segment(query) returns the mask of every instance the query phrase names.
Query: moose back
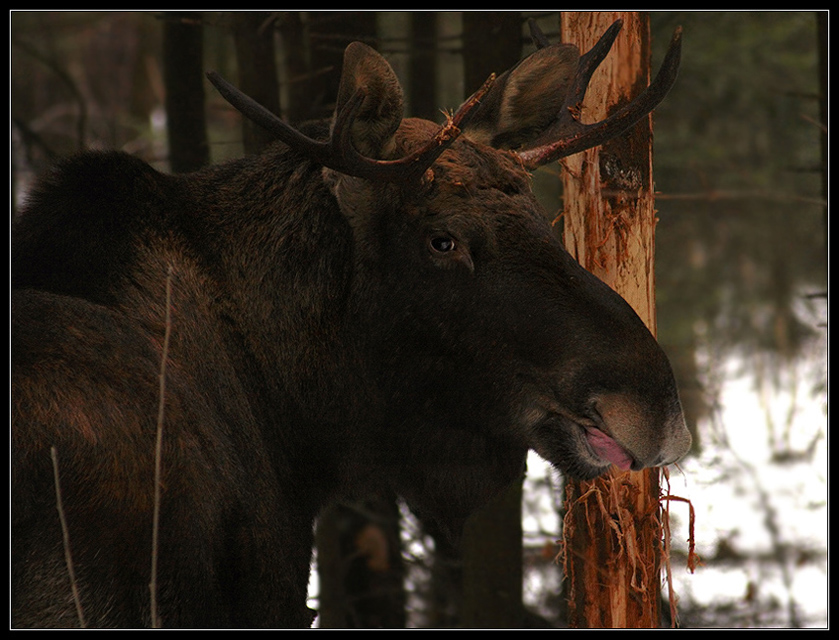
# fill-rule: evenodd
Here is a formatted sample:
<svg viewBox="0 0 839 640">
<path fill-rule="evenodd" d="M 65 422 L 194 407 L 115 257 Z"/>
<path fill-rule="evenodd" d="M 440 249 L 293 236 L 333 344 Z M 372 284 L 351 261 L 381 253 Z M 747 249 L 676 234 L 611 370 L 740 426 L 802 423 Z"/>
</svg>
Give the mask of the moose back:
<svg viewBox="0 0 839 640">
<path fill-rule="evenodd" d="M 330 124 L 295 131 L 214 75 L 211 80 L 239 110 L 280 138 L 266 153 L 185 175 L 164 175 L 124 153 L 86 153 L 61 163 L 36 186 L 13 232 L 11 362 L 12 438 L 12 623 L 16 626 L 87 626 L 142 627 L 153 624 L 150 593 L 153 515 L 158 507 L 155 600 L 164 627 L 307 627 L 312 621 L 306 602 L 314 518 L 339 493 L 387 484 L 417 512 L 456 537 L 468 514 L 521 475 L 526 452 L 532 448 L 562 472 L 581 478 L 595 477 L 613 464 L 628 470 L 672 463 L 688 451 L 689 442 L 670 365 L 648 329 L 619 296 L 577 264 L 558 242 L 531 192 L 528 170 L 616 136 L 659 104 L 675 78 L 679 45 L 677 36 L 657 78 L 639 98 L 603 122 L 585 126 L 572 117 L 593 71 L 607 53 L 621 25 L 617 24 L 584 56 L 568 45 L 546 45 L 472 96 L 443 126 L 402 116 L 402 89 L 384 57 L 358 42 L 347 48 L 336 110 Z M 154 454 L 160 414 L 162 427 L 161 456 Z M 159 501 L 155 496 L 155 461 L 160 463 Z M 58 488 L 65 532 L 56 508 Z"/>
</svg>

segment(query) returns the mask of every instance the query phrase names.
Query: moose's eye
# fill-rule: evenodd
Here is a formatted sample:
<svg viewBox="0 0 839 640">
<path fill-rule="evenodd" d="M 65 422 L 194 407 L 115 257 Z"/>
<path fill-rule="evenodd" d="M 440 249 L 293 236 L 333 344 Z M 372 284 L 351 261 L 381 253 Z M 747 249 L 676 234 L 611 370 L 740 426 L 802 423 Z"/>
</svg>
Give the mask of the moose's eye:
<svg viewBox="0 0 839 640">
<path fill-rule="evenodd" d="M 427 245 L 433 261 L 438 267 L 445 268 L 451 268 L 458 265 L 465 266 L 470 272 L 474 272 L 474 264 L 471 257 L 468 244 L 460 242 L 450 235 L 442 232 L 436 232 L 427 237 Z"/>
<path fill-rule="evenodd" d="M 435 251 L 441 253 L 445 253 L 453 251 L 456 249 L 456 243 L 454 239 L 447 235 L 440 234 L 433 236 L 429 239 L 429 246 Z"/>
</svg>

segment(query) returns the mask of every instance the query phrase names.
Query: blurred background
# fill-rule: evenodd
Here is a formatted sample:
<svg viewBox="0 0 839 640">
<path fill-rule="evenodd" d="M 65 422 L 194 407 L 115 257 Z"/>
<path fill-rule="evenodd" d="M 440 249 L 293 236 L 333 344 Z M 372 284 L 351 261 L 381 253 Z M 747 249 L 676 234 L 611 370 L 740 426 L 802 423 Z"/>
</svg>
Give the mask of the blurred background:
<svg viewBox="0 0 839 640">
<path fill-rule="evenodd" d="M 818 627 L 827 625 L 827 37 L 828 12 L 650 12 L 653 69 L 657 68 L 675 26 L 684 28 L 681 73 L 675 87 L 654 115 L 654 173 L 659 221 L 655 256 L 658 336 L 673 361 L 696 446 L 689 457 L 669 473 L 670 493 L 688 499 L 696 515 L 692 534 L 701 563 L 693 573 L 687 569 L 688 503 L 670 503 L 672 539 L 670 588 L 678 595 L 680 624 L 685 627 Z M 264 144 L 188 65 L 216 70 L 293 122 L 330 115 L 343 47 L 351 40 L 365 40 L 388 56 L 405 86 L 408 113 L 440 121 L 442 108 L 453 108 L 487 76 L 471 62 L 531 52 L 525 21 L 535 18 L 550 39 L 557 41 L 558 12 L 198 12 L 14 12 L 10 12 L 11 214 L 13 219 L 34 177 L 59 158 L 85 148 L 121 148 L 165 171 L 184 171 L 256 151 Z M 350 504 L 325 518 L 318 549 L 319 570 L 312 575 L 312 605 L 335 626 L 458 626 L 457 563 L 395 497 L 376 519 L 357 521 L 371 505 Z M 532 455 L 522 501 L 522 602 L 527 612 L 520 626 L 563 626 L 562 571 L 555 561 L 563 511 L 560 479 Z M 562 207 L 558 165 L 540 170 L 535 185 L 551 219 Z M 170 127 L 177 117 L 198 131 L 177 142 Z M 193 98 L 200 107 L 191 113 L 185 104 Z M 187 97 L 174 101 L 179 87 Z"/>
</svg>

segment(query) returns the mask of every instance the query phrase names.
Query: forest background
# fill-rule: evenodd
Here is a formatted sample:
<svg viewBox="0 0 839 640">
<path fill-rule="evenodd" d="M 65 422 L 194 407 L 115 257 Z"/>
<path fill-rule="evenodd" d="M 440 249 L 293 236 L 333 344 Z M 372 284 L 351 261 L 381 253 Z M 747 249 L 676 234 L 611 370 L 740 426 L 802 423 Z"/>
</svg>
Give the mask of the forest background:
<svg viewBox="0 0 839 640">
<path fill-rule="evenodd" d="M 827 270 L 828 258 L 827 175 L 827 12 L 659 12 L 650 13 L 653 68 L 658 67 L 674 27 L 684 28 L 682 67 L 676 86 L 654 115 L 654 173 L 658 219 L 655 262 L 658 336 L 674 363 L 695 444 L 692 454 L 670 476 L 671 493 L 688 498 L 695 511 L 694 539 L 702 564 L 692 573 L 687 570 L 688 509 L 671 506 L 673 588 L 678 595 L 682 627 L 821 627 L 828 623 L 827 536 Z M 165 87 L 166 28 L 187 26 L 199 31 L 202 64 L 237 83 L 243 73 L 236 58 L 246 55 L 235 33 L 243 14 L 216 12 L 186 14 L 143 12 L 11 12 L 10 17 L 10 180 L 12 217 L 34 177 L 56 159 L 84 148 L 122 148 L 165 170 L 171 170 Z M 530 50 L 525 23 L 533 17 L 555 41 L 559 22 L 558 12 L 313 12 L 254 13 L 247 16 L 275 45 L 278 111 L 293 121 L 326 116 L 343 48 L 349 40 L 364 39 L 387 55 L 406 87 L 408 113 L 440 120 L 440 108 L 454 108 L 476 86 L 466 85 L 469 60 L 496 54 L 503 41 L 491 31 L 473 38 L 476 20 L 516 25 L 523 54 Z M 562 569 L 555 562 L 563 512 L 561 481 L 533 455 L 522 499 L 522 570 L 523 626 L 563 626 Z M 434 541 L 398 502 L 396 529 L 397 596 L 384 599 L 405 627 L 457 626 L 459 597 L 453 596 Z M 217 162 L 252 151 L 239 118 L 206 83 L 198 88 L 204 109 L 207 152 L 197 162 Z M 538 171 L 535 186 L 552 219 L 562 212 L 560 164 Z M 334 579 L 323 566 L 312 578 L 313 605 L 322 607 L 323 583 Z M 362 544 L 349 562 L 370 561 L 376 554 Z"/>
</svg>

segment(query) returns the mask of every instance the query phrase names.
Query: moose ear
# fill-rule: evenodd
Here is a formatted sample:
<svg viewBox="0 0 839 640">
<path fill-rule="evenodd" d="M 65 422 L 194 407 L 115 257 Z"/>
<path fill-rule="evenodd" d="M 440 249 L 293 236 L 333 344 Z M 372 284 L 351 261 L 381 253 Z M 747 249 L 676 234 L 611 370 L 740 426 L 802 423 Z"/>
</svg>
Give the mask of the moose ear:
<svg viewBox="0 0 839 640">
<path fill-rule="evenodd" d="M 470 121 L 464 134 L 472 140 L 498 148 L 514 149 L 537 136 L 553 123 L 563 104 L 577 69 L 580 56 L 578 47 L 568 44 L 555 44 L 539 49 L 498 78 L 483 101 L 479 111 Z"/>
<path fill-rule="evenodd" d="M 342 74 L 339 87 L 336 108 L 336 115 L 346 108 L 359 91 L 363 92 L 364 97 L 353 122 L 351 137 L 354 147 L 363 155 L 373 158 L 386 159 L 392 153 L 394 135 L 402 120 L 403 114 L 403 92 L 396 75 L 387 61 L 378 53 L 370 47 L 359 42 L 353 42 L 345 50 Z"/>
</svg>

